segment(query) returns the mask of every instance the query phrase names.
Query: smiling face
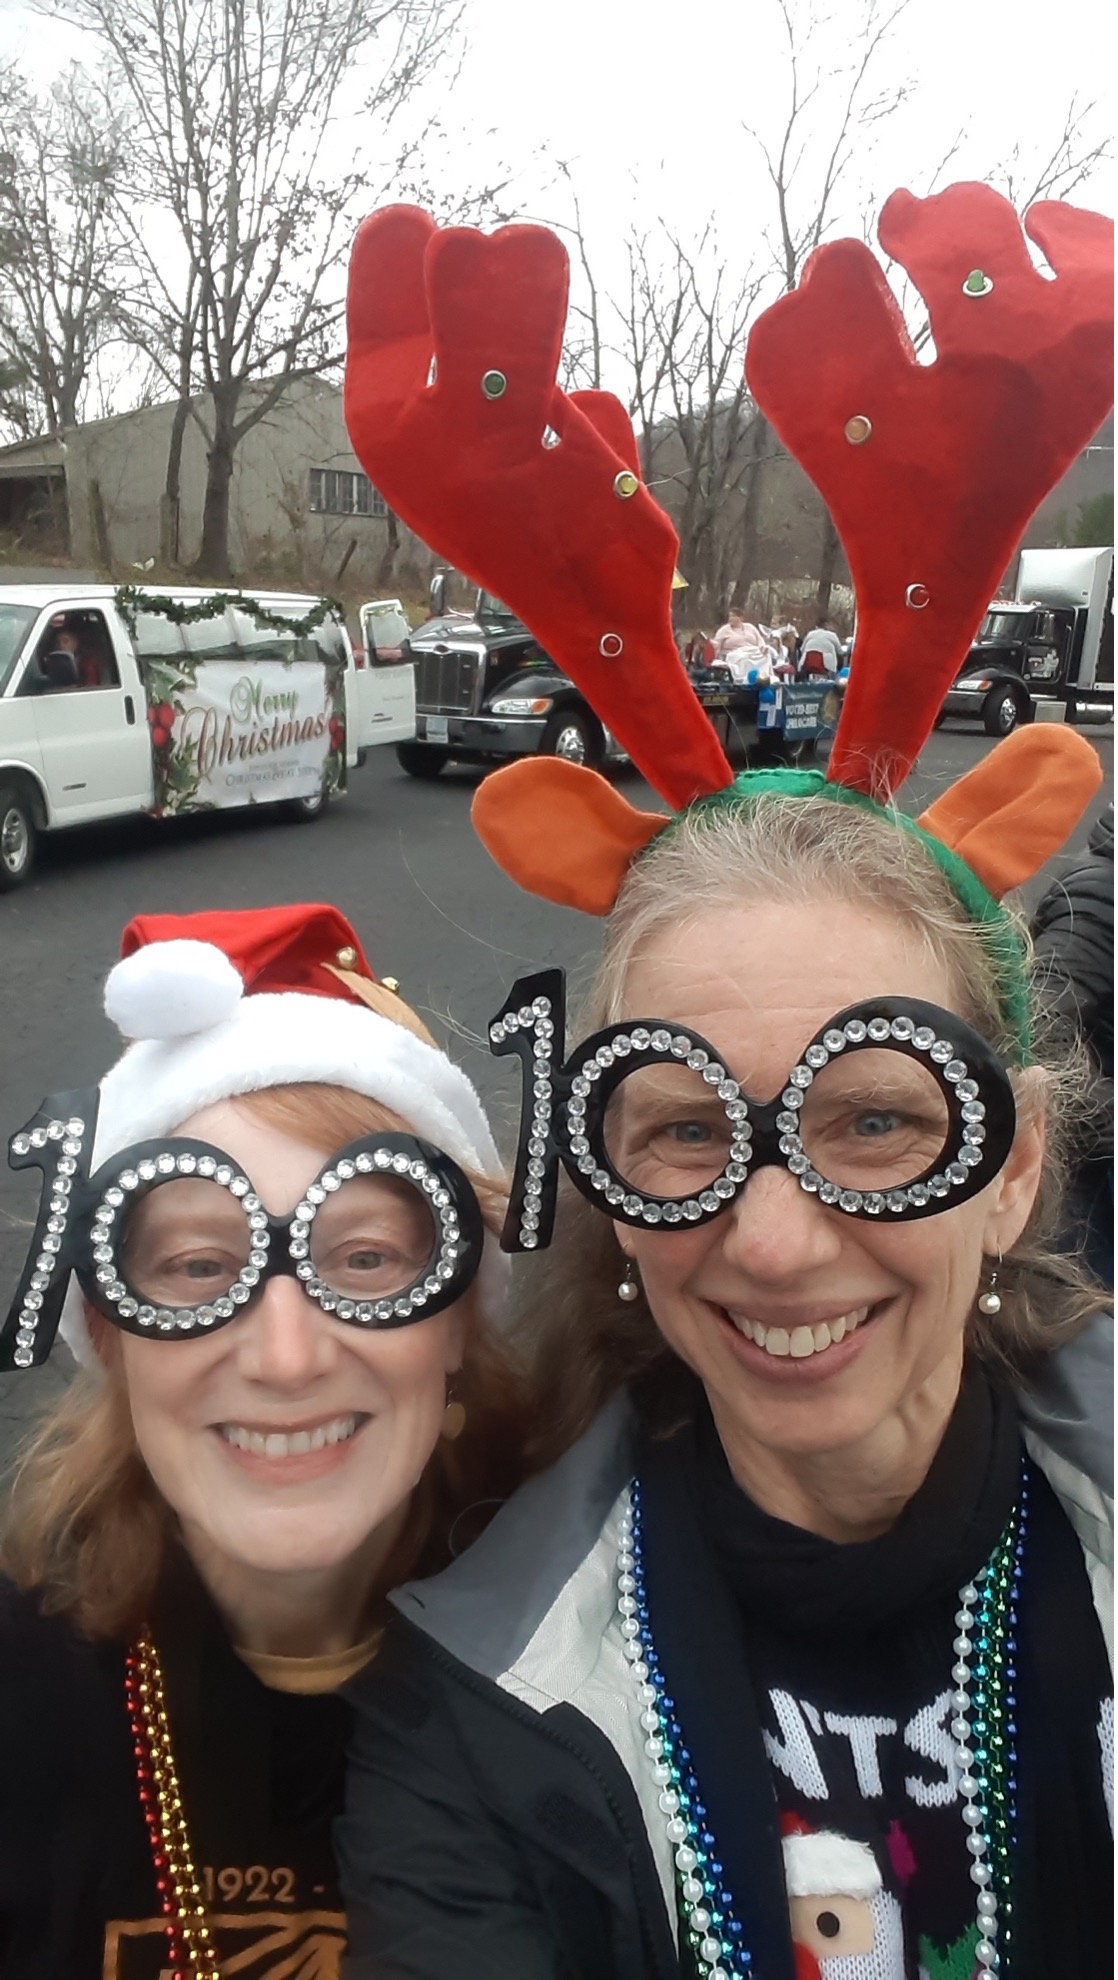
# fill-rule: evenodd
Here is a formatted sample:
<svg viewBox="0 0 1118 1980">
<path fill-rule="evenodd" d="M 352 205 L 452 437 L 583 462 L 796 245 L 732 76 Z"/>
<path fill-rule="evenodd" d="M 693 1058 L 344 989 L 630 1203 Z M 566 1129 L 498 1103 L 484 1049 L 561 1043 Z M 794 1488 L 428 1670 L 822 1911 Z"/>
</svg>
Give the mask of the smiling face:
<svg viewBox="0 0 1118 1980">
<path fill-rule="evenodd" d="M 726 1213 L 703 1225 L 660 1231 L 618 1227 L 619 1243 L 637 1263 L 649 1308 L 668 1343 L 703 1381 L 724 1443 L 752 1443 L 788 1457 L 837 1451 L 860 1443 L 929 1387 L 954 1398 L 961 1370 L 964 1329 L 985 1257 L 1008 1251 L 1023 1230 L 1038 1184 L 1044 1134 L 1039 1120 L 1025 1108 L 1012 1154 L 999 1175 L 971 1201 L 924 1220 L 890 1226 L 853 1218 L 823 1204 L 783 1168 L 767 1167 L 755 1175 Z M 839 1009 L 876 995 L 908 996 L 958 1011 L 956 992 L 943 966 L 902 923 L 851 902 L 819 901 L 809 905 L 757 904 L 710 913 L 653 939 L 629 968 L 622 1017 L 666 1019 L 706 1036 L 746 1094 L 765 1102 L 779 1094 L 807 1042 Z M 893 1060 L 897 1084 L 878 1081 L 873 1106 L 851 1131 L 840 1079 L 819 1114 L 819 1166 L 883 1160 L 877 1149 L 899 1133 L 910 1178 L 943 1122 L 938 1100 L 911 1093 L 911 1061 L 869 1052 L 864 1060 Z M 646 1160 L 659 1165 L 650 1187 L 662 1194 L 662 1164 L 700 1161 L 709 1126 L 680 1119 L 668 1143 L 636 1131 Z"/>
<path fill-rule="evenodd" d="M 213 1334 L 171 1342 L 120 1334 L 119 1349 L 137 1444 L 158 1489 L 181 1520 L 185 1535 L 233 1563 L 261 1571 L 297 1573 L 336 1566 L 352 1557 L 405 1506 L 440 1437 L 449 1375 L 461 1364 L 464 1330 L 463 1302 L 411 1325 L 369 1332 L 331 1317 L 305 1294 L 296 1278 L 273 1277 L 243 1313 Z M 243 1261 L 244 1215 L 224 1192 L 200 1242 L 193 1184 L 154 1191 L 130 1240 L 129 1270 L 158 1280 L 164 1301 L 199 1304 L 219 1278 L 225 1286 Z M 357 1218 L 324 1218 L 316 1263 L 332 1284 L 347 1274 L 408 1282 L 431 1246 L 428 1212 L 402 1185 L 396 1192 L 352 1205 Z M 272 1215 L 289 1215 L 331 1151 L 305 1144 L 255 1118 L 244 1104 L 232 1099 L 198 1112 L 175 1131 L 219 1146 L 241 1165 Z"/>
</svg>

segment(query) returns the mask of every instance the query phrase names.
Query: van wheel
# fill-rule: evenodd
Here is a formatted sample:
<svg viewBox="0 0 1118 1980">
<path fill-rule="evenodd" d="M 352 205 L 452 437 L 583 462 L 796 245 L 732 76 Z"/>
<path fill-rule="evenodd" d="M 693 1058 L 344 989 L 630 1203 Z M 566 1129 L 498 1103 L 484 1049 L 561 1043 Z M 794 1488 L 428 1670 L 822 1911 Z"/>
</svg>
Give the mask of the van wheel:
<svg viewBox="0 0 1118 1980">
<path fill-rule="evenodd" d="M 540 754 L 555 756 L 585 767 L 598 768 L 604 753 L 603 740 L 597 723 L 576 709 L 558 711 L 550 717 L 545 727 L 540 745 Z"/>
<path fill-rule="evenodd" d="M 407 742 L 396 745 L 396 755 L 401 768 L 410 776 L 424 780 L 432 780 L 438 777 L 449 759 L 449 751 L 440 747 L 417 742 Z"/>
<path fill-rule="evenodd" d="M 983 703 L 982 718 L 985 731 L 988 735 L 1003 738 L 1011 733 L 1027 717 L 1021 694 L 1010 686 L 999 684 L 990 690 Z"/>
<path fill-rule="evenodd" d="M 323 816 L 327 807 L 327 799 L 325 791 L 320 788 L 315 794 L 285 802 L 282 808 L 284 816 L 293 822 L 311 822 Z"/>
<path fill-rule="evenodd" d="M 25 883 L 33 867 L 36 847 L 36 828 L 27 799 L 16 786 L 0 786 L 0 891 L 11 891 Z"/>
</svg>

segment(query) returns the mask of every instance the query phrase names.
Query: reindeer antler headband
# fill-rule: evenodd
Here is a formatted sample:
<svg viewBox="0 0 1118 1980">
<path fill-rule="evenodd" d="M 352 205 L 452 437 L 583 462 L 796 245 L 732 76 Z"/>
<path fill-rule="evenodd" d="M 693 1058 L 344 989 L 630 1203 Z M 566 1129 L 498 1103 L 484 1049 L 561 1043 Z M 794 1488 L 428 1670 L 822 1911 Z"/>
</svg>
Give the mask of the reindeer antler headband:
<svg viewBox="0 0 1118 1980">
<path fill-rule="evenodd" d="M 814 253 L 798 288 L 761 315 L 748 342 L 747 375 L 755 400 L 827 500 L 848 558 L 859 608 L 856 659 L 827 773 L 732 771 L 689 684 L 672 639 L 669 603 L 678 542 L 669 520 L 641 483 L 631 422 L 612 394 L 561 391 L 555 382 L 567 303 L 567 253 L 547 228 L 441 229 L 419 208 L 389 207 L 362 225 L 350 269 L 346 418 L 355 449 L 371 478 L 403 521 L 471 578 L 502 596 L 579 686 L 651 784 L 677 812 L 699 799 L 748 802 L 763 790 L 818 792 L 867 806 L 886 804 L 909 772 L 1032 513 L 1099 426 L 1112 402 L 1112 223 L 1055 201 L 1033 205 L 1023 223 L 1055 272 L 1054 281 L 1034 268 L 1015 210 L 990 187 L 961 184 L 925 201 L 894 192 L 880 216 L 880 243 L 908 272 L 927 302 L 937 359 L 920 364 L 878 260 L 861 241 L 841 240 Z M 1102 778 L 1097 754 L 1074 732 L 1050 725 L 1013 734 L 913 824 L 976 919 L 999 920 L 996 898 L 1031 875 L 1065 840 Z M 632 858 L 672 820 L 637 811 L 596 774 L 553 759 L 528 759 L 487 778 L 474 801 L 474 823 L 492 855 L 523 887 L 562 904 L 608 913 Z"/>
</svg>

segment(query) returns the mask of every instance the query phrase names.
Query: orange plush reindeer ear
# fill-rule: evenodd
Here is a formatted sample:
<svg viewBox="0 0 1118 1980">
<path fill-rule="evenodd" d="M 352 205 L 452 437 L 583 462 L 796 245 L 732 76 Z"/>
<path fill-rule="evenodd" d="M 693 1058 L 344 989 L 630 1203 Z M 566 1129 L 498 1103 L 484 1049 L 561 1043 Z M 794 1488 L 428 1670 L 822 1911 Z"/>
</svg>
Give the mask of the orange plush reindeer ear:
<svg viewBox="0 0 1118 1980">
<path fill-rule="evenodd" d="M 1071 730 L 1051 725 L 1018 729 L 938 799 L 916 821 L 922 829 L 961 857 L 997 900 L 1029 879 L 1062 847 L 1104 780 L 1099 755 L 1085 739 Z"/>
<path fill-rule="evenodd" d="M 632 860 L 670 822 L 665 815 L 637 811 L 599 774 L 557 758 L 531 758 L 512 764 L 488 777 L 478 788 L 470 810 L 474 828 L 497 864 L 522 888 L 552 902 L 599 916 L 609 913 Z"/>
</svg>

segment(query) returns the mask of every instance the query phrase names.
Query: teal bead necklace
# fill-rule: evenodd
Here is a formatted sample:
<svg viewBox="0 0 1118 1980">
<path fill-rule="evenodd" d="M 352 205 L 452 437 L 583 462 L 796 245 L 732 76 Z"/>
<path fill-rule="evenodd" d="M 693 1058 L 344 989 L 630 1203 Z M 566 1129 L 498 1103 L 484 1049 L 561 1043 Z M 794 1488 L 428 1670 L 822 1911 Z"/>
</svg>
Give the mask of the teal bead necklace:
<svg viewBox="0 0 1118 1980">
<path fill-rule="evenodd" d="M 1016 1839 L 1016 1646 L 1020 1588 L 1027 1519 L 1028 1484 L 1023 1464 L 1017 1502 L 985 1568 L 960 1590 L 955 1623 L 951 1733 L 955 1746 L 971 1880 L 977 1888 L 975 1957 L 979 1979 L 1007 1975 L 1015 1928 L 1013 1868 Z M 673 1857 L 683 1938 L 700 1980 L 729 1980 L 753 1974 L 752 1958 L 724 1871 L 688 1746 L 653 1642 L 644 1579 L 640 1482 L 633 1479 L 619 1531 L 617 1597 L 621 1633 L 640 1704 L 640 1722 Z"/>
</svg>

